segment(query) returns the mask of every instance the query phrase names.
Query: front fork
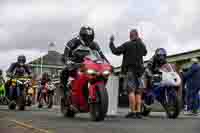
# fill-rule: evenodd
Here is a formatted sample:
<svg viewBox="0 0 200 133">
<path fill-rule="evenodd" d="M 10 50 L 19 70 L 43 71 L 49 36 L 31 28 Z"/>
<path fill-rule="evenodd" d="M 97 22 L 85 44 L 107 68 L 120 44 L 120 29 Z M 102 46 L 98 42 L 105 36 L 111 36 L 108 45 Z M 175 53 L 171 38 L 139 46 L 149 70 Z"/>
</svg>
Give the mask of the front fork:
<svg viewBox="0 0 200 133">
<path fill-rule="evenodd" d="M 17 88 L 11 86 L 9 90 L 9 95 L 12 99 L 13 98 L 15 94 L 14 93 L 16 90 L 16 95 L 17 97 L 21 96 L 21 92 L 19 87 L 15 87 Z"/>
<path fill-rule="evenodd" d="M 88 103 L 97 103 L 99 101 L 97 97 L 97 91 L 102 91 L 99 89 L 105 88 L 105 82 L 101 81 L 99 81 L 91 85 L 89 85 L 89 92 Z"/>
<path fill-rule="evenodd" d="M 170 102 L 174 102 L 176 96 L 178 96 L 175 94 L 179 92 L 174 88 L 168 88 L 164 90 L 164 98 L 162 102 L 166 104 L 174 104 L 172 103 Z"/>
</svg>

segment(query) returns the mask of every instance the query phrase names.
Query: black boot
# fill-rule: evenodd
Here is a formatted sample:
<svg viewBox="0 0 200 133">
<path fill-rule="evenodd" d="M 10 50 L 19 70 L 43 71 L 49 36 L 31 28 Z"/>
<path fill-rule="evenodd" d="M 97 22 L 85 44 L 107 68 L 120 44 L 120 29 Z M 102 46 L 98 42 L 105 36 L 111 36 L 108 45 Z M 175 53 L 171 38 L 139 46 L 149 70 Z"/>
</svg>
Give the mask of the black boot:
<svg viewBox="0 0 200 133">
<path fill-rule="evenodd" d="M 124 117 L 127 118 L 135 118 L 136 116 L 135 112 L 130 112 Z"/>
<path fill-rule="evenodd" d="M 136 112 L 136 118 L 141 119 L 142 119 L 142 115 L 141 112 Z"/>
</svg>

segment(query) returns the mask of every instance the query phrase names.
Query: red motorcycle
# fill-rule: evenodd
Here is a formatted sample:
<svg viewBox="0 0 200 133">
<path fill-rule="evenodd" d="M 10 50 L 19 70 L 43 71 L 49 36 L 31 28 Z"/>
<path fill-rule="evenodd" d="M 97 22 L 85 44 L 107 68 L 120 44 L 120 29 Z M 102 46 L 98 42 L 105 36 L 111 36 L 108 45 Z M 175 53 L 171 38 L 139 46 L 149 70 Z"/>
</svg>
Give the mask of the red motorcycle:
<svg viewBox="0 0 200 133">
<path fill-rule="evenodd" d="M 85 50 L 81 49 L 76 51 L 76 55 L 81 58 L 82 56 L 83 60 L 83 63 L 81 63 L 73 78 L 73 79 L 70 83 L 70 90 L 68 94 L 62 98 L 61 99 L 61 112 L 63 113 L 65 117 L 74 117 L 76 113 L 88 113 L 90 112 L 92 120 L 95 121 L 103 121 L 106 116 L 108 108 L 108 96 L 107 89 L 105 88 L 107 80 L 112 71 L 112 67 L 101 58 L 100 57 L 98 53 L 90 50 Z"/>
</svg>

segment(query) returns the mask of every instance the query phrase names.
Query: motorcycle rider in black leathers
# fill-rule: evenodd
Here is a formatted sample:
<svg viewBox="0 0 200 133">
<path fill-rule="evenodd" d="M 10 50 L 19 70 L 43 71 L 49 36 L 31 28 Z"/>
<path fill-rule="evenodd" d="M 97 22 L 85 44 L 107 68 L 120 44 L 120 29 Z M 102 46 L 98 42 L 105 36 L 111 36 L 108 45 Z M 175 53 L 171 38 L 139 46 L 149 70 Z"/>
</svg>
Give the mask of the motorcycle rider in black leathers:
<svg viewBox="0 0 200 133">
<path fill-rule="evenodd" d="M 68 80 L 69 77 L 73 77 L 73 76 L 77 69 L 77 67 L 73 67 L 73 64 L 80 63 L 83 61 L 73 55 L 73 53 L 79 46 L 88 47 L 92 50 L 94 50 L 98 52 L 102 59 L 103 58 L 106 62 L 110 63 L 109 62 L 104 55 L 99 46 L 94 40 L 95 35 L 94 30 L 90 27 L 86 26 L 82 26 L 80 30 L 79 35 L 78 37 L 74 38 L 67 43 L 65 47 L 63 58 L 63 62 L 67 65 L 66 66 L 61 73 L 61 74 L 60 78 L 62 87 L 64 92 L 64 94 L 65 96 L 68 90 L 69 85 Z"/>
<path fill-rule="evenodd" d="M 151 59 L 147 64 L 147 66 L 145 70 L 144 77 L 146 82 L 145 83 L 146 88 L 149 88 L 150 86 L 150 80 L 153 74 L 157 73 L 161 67 L 163 65 L 167 63 L 167 53 L 165 49 L 163 48 L 160 48 L 156 49 L 155 53 Z"/>
<path fill-rule="evenodd" d="M 24 77 L 25 75 L 30 76 L 31 76 L 32 73 L 30 68 L 26 63 L 25 65 L 26 61 L 26 57 L 24 55 L 20 55 L 19 57 L 18 55 L 17 62 L 11 64 L 8 70 L 7 71 L 7 77 L 10 77 L 11 79 L 9 80 L 8 81 L 8 86 L 7 90 L 11 93 L 9 93 L 11 97 L 12 93 L 10 89 L 9 89 L 11 85 L 11 84 L 12 78 Z M 18 91 L 17 93 L 19 93 Z"/>
</svg>

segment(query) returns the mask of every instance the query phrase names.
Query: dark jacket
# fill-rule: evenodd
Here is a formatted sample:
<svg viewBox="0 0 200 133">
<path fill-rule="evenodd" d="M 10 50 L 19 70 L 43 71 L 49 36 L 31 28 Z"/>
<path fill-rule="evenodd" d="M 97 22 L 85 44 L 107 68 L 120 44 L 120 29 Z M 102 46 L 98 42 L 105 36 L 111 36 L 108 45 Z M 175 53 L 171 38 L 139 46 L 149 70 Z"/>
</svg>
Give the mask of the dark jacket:
<svg viewBox="0 0 200 133">
<path fill-rule="evenodd" d="M 193 63 L 191 67 L 190 67 L 188 71 L 183 74 L 184 78 L 185 83 L 186 82 L 188 89 L 197 90 L 195 89 L 200 89 L 200 65 L 196 63 L 194 65 Z"/>
<path fill-rule="evenodd" d="M 122 46 L 116 47 L 115 48 L 114 43 L 110 42 L 110 48 L 113 54 L 118 55 L 124 54 L 123 55 L 122 67 L 122 71 L 123 73 L 127 72 L 127 69 L 131 67 L 131 69 L 132 67 L 137 74 L 137 72 L 141 73 L 144 69 L 143 62 L 143 56 L 146 56 L 147 52 L 146 48 L 144 44 L 141 39 L 139 39 L 132 41 L 128 41 L 121 45 Z"/>
<path fill-rule="evenodd" d="M 24 76 L 26 74 L 31 75 L 32 72 L 30 67 L 29 66 L 25 64 L 26 65 L 21 66 L 16 62 L 17 63 L 12 63 L 7 72 L 9 74 L 11 74 L 15 76 Z"/>
<path fill-rule="evenodd" d="M 90 44 L 86 46 L 77 36 L 76 38 L 74 38 L 67 43 L 65 48 L 63 60 L 65 62 L 69 60 L 71 60 L 69 61 L 79 62 L 79 59 L 73 55 L 73 51 L 81 45 L 87 47 L 91 48 L 92 50 L 96 50 L 102 58 L 106 60 L 108 63 L 108 61 L 101 50 L 98 44 L 95 42 L 94 41 Z"/>
</svg>

